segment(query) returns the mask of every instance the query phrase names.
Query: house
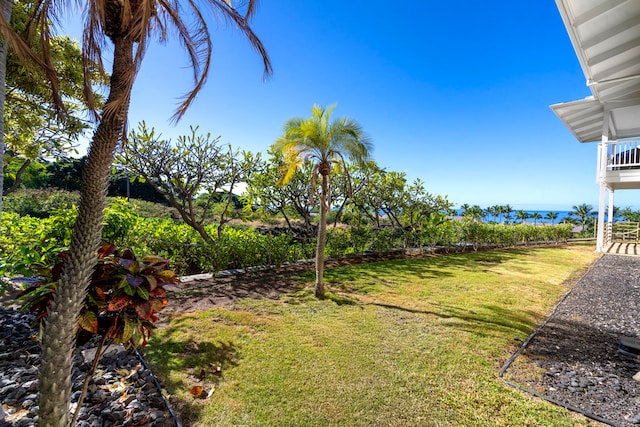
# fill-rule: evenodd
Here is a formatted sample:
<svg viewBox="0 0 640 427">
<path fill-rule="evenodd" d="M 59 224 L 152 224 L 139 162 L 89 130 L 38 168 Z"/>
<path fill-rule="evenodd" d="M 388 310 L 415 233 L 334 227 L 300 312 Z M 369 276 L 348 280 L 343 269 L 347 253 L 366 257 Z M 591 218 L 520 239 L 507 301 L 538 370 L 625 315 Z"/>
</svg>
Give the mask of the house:
<svg viewBox="0 0 640 427">
<path fill-rule="evenodd" d="M 600 188 L 598 212 L 598 230 L 596 251 L 600 253 L 611 240 L 614 194 L 618 190 L 640 189 L 640 0 L 555 0 L 592 94 L 585 99 L 551 105 L 553 111 L 581 143 L 597 142 L 597 157 L 596 180 Z M 605 209 L 608 209 L 609 222 L 605 225 Z"/>
</svg>

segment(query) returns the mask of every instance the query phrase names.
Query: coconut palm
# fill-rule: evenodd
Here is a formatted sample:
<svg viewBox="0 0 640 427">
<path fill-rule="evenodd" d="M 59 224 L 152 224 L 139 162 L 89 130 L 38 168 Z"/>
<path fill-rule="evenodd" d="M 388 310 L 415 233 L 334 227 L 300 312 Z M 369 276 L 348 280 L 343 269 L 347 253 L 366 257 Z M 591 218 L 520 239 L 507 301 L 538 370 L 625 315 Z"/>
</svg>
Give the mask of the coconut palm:
<svg viewBox="0 0 640 427">
<path fill-rule="evenodd" d="M 579 204 L 581 205 L 576 205 L 572 207 L 572 211 L 568 215 L 575 215 L 578 219 L 579 223 L 585 228 L 587 223 L 595 214 L 592 206 L 588 204 Z"/>
<path fill-rule="evenodd" d="M 256 0 L 247 0 L 244 14 L 233 7 L 230 0 L 207 0 L 200 6 L 197 1 L 111 0 L 96 0 L 87 2 L 83 36 L 83 63 L 85 71 L 85 96 L 89 107 L 95 110 L 91 82 L 94 63 L 103 72 L 103 52 L 112 52 L 111 78 L 108 96 L 100 114 L 95 113 L 98 124 L 90 144 L 86 165 L 83 175 L 79 211 L 61 278 L 44 328 L 39 383 L 39 426 L 67 426 L 71 391 L 71 372 L 75 326 L 85 295 L 100 239 L 108 180 L 116 146 L 124 140 L 132 86 L 149 43 L 156 35 L 162 42 L 171 26 L 187 53 L 193 68 L 194 87 L 185 96 L 173 119 L 179 120 L 193 101 L 207 79 L 212 50 L 212 39 L 202 12 L 205 7 L 235 23 L 262 57 L 266 74 L 270 73 L 271 67 L 265 49 L 246 21 L 254 13 Z M 51 36 L 50 17 L 56 17 L 68 3 L 49 1 L 36 3 L 30 24 L 39 26 L 39 30 L 25 33 L 40 34 L 44 65 L 52 63 L 47 59 L 48 41 Z M 20 47 L 18 35 L 13 32 L 6 21 L 0 17 L 0 30 L 12 48 Z M 47 70 L 51 79 L 55 99 L 57 79 L 54 70 L 50 65 Z"/>
<path fill-rule="evenodd" d="M 518 210 L 515 215 L 517 219 L 521 220 L 521 224 L 524 224 L 527 218 L 529 218 L 529 215 L 527 211 L 523 210 Z"/>
<path fill-rule="evenodd" d="M 502 212 L 504 215 L 506 225 L 507 224 L 509 224 L 511 220 L 511 214 L 514 212 L 513 207 L 512 207 L 508 204 L 502 206 Z"/>
<path fill-rule="evenodd" d="M 324 298 L 325 290 L 323 281 L 324 265 L 324 256 L 327 236 L 326 225 L 326 217 L 331 205 L 329 183 L 329 178 L 333 167 L 338 167 L 345 171 L 345 178 L 349 180 L 346 165 L 346 158 L 360 165 L 369 159 L 372 148 L 371 142 L 357 122 L 349 118 L 338 118 L 331 122 L 331 118 L 335 105 L 325 108 L 315 104 L 312 109 L 312 115 L 308 118 L 294 118 L 287 121 L 283 128 L 283 133 L 273 145 L 273 149 L 281 152 L 285 155 L 286 170 L 281 182 L 286 183 L 302 165 L 308 162 L 314 163 L 311 180 L 314 185 L 318 174 L 321 179 L 319 196 L 320 214 L 317 237 L 316 258 L 316 279 L 314 293 L 317 298 Z"/>
<path fill-rule="evenodd" d="M 553 226 L 554 224 L 555 226 L 555 221 L 558 217 L 558 213 L 556 212 L 548 212 L 545 216 L 546 219 L 551 220 Z"/>
<path fill-rule="evenodd" d="M 533 220 L 534 218 L 534 226 L 537 226 L 537 221 L 540 219 L 542 219 L 542 215 L 539 212 L 535 211 L 530 216 Z"/>
<path fill-rule="evenodd" d="M 479 222 L 481 222 L 485 216 L 485 211 L 478 205 L 473 205 L 466 210 L 464 214 L 465 217 L 470 218 L 474 221 Z"/>
</svg>

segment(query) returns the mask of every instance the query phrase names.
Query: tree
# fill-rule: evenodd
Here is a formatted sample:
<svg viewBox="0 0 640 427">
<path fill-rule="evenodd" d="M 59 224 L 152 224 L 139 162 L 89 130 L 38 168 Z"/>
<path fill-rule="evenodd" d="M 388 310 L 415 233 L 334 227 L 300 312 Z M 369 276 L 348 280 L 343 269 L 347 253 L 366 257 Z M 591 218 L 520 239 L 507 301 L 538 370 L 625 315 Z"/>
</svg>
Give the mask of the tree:
<svg viewBox="0 0 640 427">
<path fill-rule="evenodd" d="M 9 31 L 0 31 L 2 38 L 0 45 L 0 168 L 3 168 L 6 148 L 5 137 L 5 125 L 4 121 L 6 90 L 6 66 L 9 46 L 7 33 Z M 10 21 L 13 2 L 10 0 L 0 0 L 0 24 L 6 24 Z M 2 222 L 2 190 L 4 186 L 4 173 L 0 173 L 0 225 Z"/>
<path fill-rule="evenodd" d="M 518 210 L 516 213 L 516 218 L 520 220 L 521 220 L 521 224 L 524 224 L 527 218 L 529 218 L 529 215 L 527 211 L 523 210 Z"/>
<path fill-rule="evenodd" d="M 627 221 L 640 222 L 640 211 L 631 209 L 631 207 L 624 207 L 620 212 L 620 216 Z"/>
<path fill-rule="evenodd" d="M 511 220 L 511 215 L 513 212 L 513 208 L 509 205 L 508 204 L 506 205 L 501 206 L 502 210 L 503 215 L 504 213 L 505 223 L 508 224 L 509 224 Z"/>
<path fill-rule="evenodd" d="M 84 94 L 89 108 L 95 110 L 96 101 L 91 88 L 94 63 L 104 76 L 103 52 L 112 52 L 112 68 L 108 95 L 100 114 L 95 114 L 98 124 L 90 144 L 86 166 L 83 173 L 80 203 L 66 262 L 44 327 L 39 383 L 39 425 L 46 426 L 67 426 L 71 391 L 71 373 L 75 325 L 83 302 L 95 262 L 95 254 L 99 245 L 109 176 L 116 146 L 125 139 L 128 112 L 133 83 L 151 38 L 157 36 L 164 41 L 169 27 L 175 28 L 175 34 L 187 52 L 193 69 L 194 87 L 184 98 L 173 118 L 179 120 L 194 100 L 206 80 L 211 59 L 212 43 L 208 27 L 197 2 L 166 2 L 115 0 L 99 0 L 88 4 L 85 10 L 83 45 Z M 58 79 L 49 49 L 49 41 L 52 36 L 49 18 L 58 14 L 67 3 L 37 2 L 25 34 L 40 35 L 40 63 L 45 66 L 52 83 L 52 95 L 57 105 L 62 106 Z M 246 21 L 255 11 L 255 1 L 248 0 L 244 16 L 226 0 L 209 0 L 205 5 L 235 23 L 261 55 L 266 73 L 270 73 L 271 67 L 265 49 Z M 26 42 L 10 27 L 7 19 L 0 15 L 0 32 L 14 50 L 24 56 L 37 57 L 29 47 L 32 43 Z M 108 39 L 112 45 L 107 47 Z"/>
<path fill-rule="evenodd" d="M 537 226 L 537 221 L 540 219 L 542 219 L 542 215 L 538 212 L 536 211 L 532 213 L 530 217 L 533 219 L 534 219 L 534 226 Z"/>
<path fill-rule="evenodd" d="M 358 164 L 368 160 L 372 146 L 369 140 L 358 123 L 351 118 L 338 118 L 331 122 L 331 118 L 335 105 L 325 108 L 315 104 L 312 109 L 312 114 L 308 119 L 298 118 L 290 119 L 285 123 L 282 136 L 272 145 L 274 149 L 283 153 L 287 168 L 282 180 L 286 183 L 304 163 L 310 162 L 314 164 L 311 179 L 314 184 L 318 175 L 321 179 L 319 196 L 320 214 L 317 237 L 316 260 L 316 278 L 314 294 L 318 298 L 324 298 L 325 292 L 323 280 L 324 266 L 324 257 L 327 235 L 326 224 L 327 214 L 331 205 L 329 182 L 329 177 L 334 166 L 346 170 L 346 157 Z"/>
<path fill-rule="evenodd" d="M 432 218 L 432 214 L 447 212 L 453 206 L 444 196 L 434 195 L 426 191 L 424 183 L 419 177 L 403 192 L 402 202 L 400 206 L 400 210 L 402 222 L 401 227 L 409 227 L 414 230 L 422 226 Z M 484 214 L 482 210 L 479 206 L 475 205 L 471 208 L 472 214 L 477 220 L 481 220 Z"/>
<path fill-rule="evenodd" d="M 5 128 L 5 141 L 9 163 L 16 172 L 12 176 L 12 184 L 3 190 L 4 195 L 16 190 L 20 186 L 23 174 L 33 161 L 43 163 L 49 158 L 63 158 L 73 152 L 78 139 L 89 127 L 89 123 L 86 119 L 83 90 L 83 72 L 81 64 L 82 52 L 77 42 L 65 36 L 52 36 L 47 47 L 60 79 L 59 91 L 63 99 L 65 114 L 58 114 L 58 108 L 52 100 L 48 89 L 46 72 L 41 68 L 25 66 L 14 52 L 9 52 L 7 59 L 6 85 L 4 118 Z M 14 3 L 11 20 L 12 27 L 19 32 L 24 32 L 28 21 L 32 4 L 22 1 Z M 94 72 L 93 80 L 100 86 L 106 85 L 108 80 Z M 32 47 L 37 53 L 41 48 L 34 40 Z M 100 96 L 94 95 L 101 101 Z"/>
<path fill-rule="evenodd" d="M 490 222 L 496 222 L 498 215 L 499 209 L 498 211 L 497 206 L 493 205 L 495 206 L 488 206 L 485 210 L 485 214 L 490 217 L 489 223 Z"/>
<path fill-rule="evenodd" d="M 595 214 L 591 205 L 585 204 L 581 204 L 579 205 L 574 205 L 571 212 L 569 212 L 569 215 L 573 215 L 577 217 L 579 222 L 584 229 L 589 221 Z"/>
<path fill-rule="evenodd" d="M 153 186 L 156 191 L 164 195 L 178 212 L 185 223 L 198 232 L 205 242 L 213 244 L 214 240 L 205 229 L 205 221 L 210 218 L 214 203 L 218 202 L 222 194 L 223 208 L 219 215 L 218 228 L 218 238 L 227 220 L 226 216 L 231 205 L 233 191 L 237 188 L 238 183 L 246 181 L 257 160 L 248 152 L 241 153 L 232 149 L 230 145 L 225 146 L 220 144 L 220 137 L 211 138 L 211 134 L 201 135 L 197 134 L 199 127 L 191 128 L 191 134 L 178 137 L 176 143 L 156 137 L 154 129 L 148 129 L 143 121 L 136 130 L 130 133 L 128 142 L 116 158 L 116 164 L 135 177 L 139 177 Z M 196 198 L 201 202 L 196 204 Z"/>
<path fill-rule="evenodd" d="M 286 183 L 280 182 L 281 174 L 285 164 L 283 153 L 271 149 L 267 153 L 271 156 L 265 161 L 256 162 L 247 183 L 245 202 L 245 209 L 256 209 L 262 213 L 280 213 L 284 218 L 289 229 L 294 235 L 298 234 L 297 228 L 292 224 L 291 217 L 296 215 L 303 220 L 305 237 L 313 229 L 311 212 L 315 206 L 314 189 L 308 178 L 312 171 L 309 165 L 297 171 Z"/>
<path fill-rule="evenodd" d="M 556 212 L 548 212 L 544 217 L 552 222 L 552 225 L 555 225 L 555 221 L 558 217 L 558 213 Z"/>
<path fill-rule="evenodd" d="M 469 207 L 464 211 L 464 212 L 463 216 L 470 219 L 475 222 L 481 222 L 485 215 L 485 213 L 483 209 L 478 205 L 474 205 Z"/>
<path fill-rule="evenodd" d="M 461 213 L 463 217 L 467 214 L 468 211 L 471 207 L 472 206 L 467 203 L 465 203 L 461 205 L 460 206 Z"/>
</svg>

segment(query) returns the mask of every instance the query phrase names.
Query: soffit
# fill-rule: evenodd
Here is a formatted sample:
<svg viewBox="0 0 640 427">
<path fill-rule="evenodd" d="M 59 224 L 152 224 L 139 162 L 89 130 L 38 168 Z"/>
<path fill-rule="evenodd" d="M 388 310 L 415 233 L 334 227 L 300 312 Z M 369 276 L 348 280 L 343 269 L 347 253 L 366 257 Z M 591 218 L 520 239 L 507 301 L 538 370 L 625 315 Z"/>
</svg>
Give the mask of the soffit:
<svg viewBox="0 0 640 427">
<path fill-rule="evenodd" d="M 640 0 L 555 0 L 592 94 L 593 95 L 582 100 L 552 105 L 552 109 L 581 143 L 601 140 L 605 117 L 611 112 L 608 137 L 614 139 L 640 136 Z"/>
</svg>

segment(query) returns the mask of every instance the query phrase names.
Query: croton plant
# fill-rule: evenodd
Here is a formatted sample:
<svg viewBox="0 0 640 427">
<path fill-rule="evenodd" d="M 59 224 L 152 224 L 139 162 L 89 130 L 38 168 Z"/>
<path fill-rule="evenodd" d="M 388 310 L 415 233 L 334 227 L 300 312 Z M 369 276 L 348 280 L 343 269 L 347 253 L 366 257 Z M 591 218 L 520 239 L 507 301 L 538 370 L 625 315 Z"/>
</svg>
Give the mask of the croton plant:
<svg viewBox="0 0 640 427">
<path fill-rule="evenodd" d="M 101 247 L 98 252 L 98 258 L 78 322 L 78 334 L 80 338 L 89 334 L 97 334 L 111 339 L 113 343 L 129 343 L 135 346 L 145 346 L 158 317 L 158 313 L 167 305 L 166 286 L 174 286 L 180 280 L 173 271 L 167 269 L 168 261 L 160 257 L 146 255 L 138 259 L 130 248 L 120 251 L 112 243 Z M 41 268 L 34 272 L 36 277 L 27 281 L 27 288 L 18 296 L 22 303 L 22 309 L 34 312 L 41 323 L 46 317 L 54 295 L 67 254 L 62 251 L 59 263 L 49 268 Z"/>
</svg>

